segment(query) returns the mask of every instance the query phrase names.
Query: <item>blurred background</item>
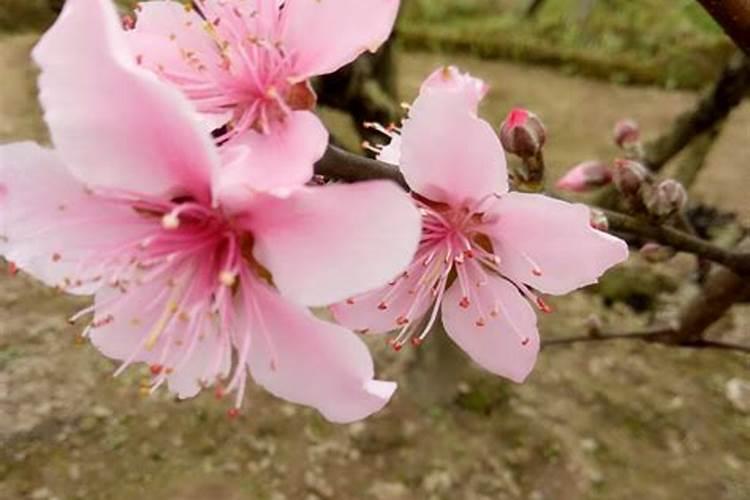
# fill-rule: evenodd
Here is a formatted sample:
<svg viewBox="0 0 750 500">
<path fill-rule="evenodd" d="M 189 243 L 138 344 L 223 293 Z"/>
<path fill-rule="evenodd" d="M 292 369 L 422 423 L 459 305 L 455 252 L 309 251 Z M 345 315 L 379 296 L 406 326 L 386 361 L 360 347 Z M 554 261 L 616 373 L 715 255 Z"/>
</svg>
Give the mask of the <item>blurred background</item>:
<svg viewBox="0 0 750 500">
<path fill-rule="evenodd" d="M 329 424 L 311 410 L 286 404 L 257 389 L 249 389 L 241 418 L 229 421 L 226 404 L 209 393 L 179 404 L 163 392 L 144 399 L 138 388 L 146 372 L 134 367 L 123 378 L 111 379 L 114 365 L 77 337 L 65 319 L 86 303 L 44 288 L 22 275 L 14 276 L 0 271 L 0 499 L 131 499 L 140 495 L 168 499 L 356 500 L 489 499 L 710 499 L 744 500 L 750 498 L 750 358 L 744 354 L 706 350 L 690 350 L 628 341 L 581 344 L 544 349 L 529 382 L 518 386 L 480 371 L 437 330 L 421 348 L 392 352 L 381 337 L 372 340 L 380 377 L 397 379 L 401 388 L 388 408 L 365 422 L 342 427 Z M 338 143 L 357 151 L 365 133 L 359 125 L 364 119 L 398 120 L 401 101 L 413 101 L 422 80 L 438 66 L 452 63 L 486 80 L 492 88 L 479 113 L 497 126 L 512 106 L 523 106 L 536 111 L 548 127 L 548 186 L 574 163 L 591 159 L 611 160 L 619 153 L 611 139 L 612 126 L 621 118 L 636 118 L 648 139 L 668 132 L 679 115 L 690 110 L 723 74 L 736 49 L 694 0 L 404 0 L 395 38 L 387 48 L 318 83 L 323 115 Z M 550 301 L 556 312 L 541 319 L 543 339 L 582 335 L 593 322 L 618 331 L 639 328 L 655 318 L 666 322 L 696 287 L 690 280 L 694 261 L 685 255 L 654 267 L 635 254 L 626 265 L 609 273 L 599 286 Z M 750 106 L 744 101 L 703 138 L 702 147 L 690 147 L 666 164 L 668 176 L 690 169 L 691 202 L 730 229 L 750 224 L 747 188 L 750 183 Z M 23 140 L 49 141 L 36 99 L 35 72 L 28 51 L 53 19 L 62 0 L 0 0 L 0 143 Z M 739 343 L 750 343 L 750 307 L 739 304 L 712 328 L 712 335 Z"/>
</svg>

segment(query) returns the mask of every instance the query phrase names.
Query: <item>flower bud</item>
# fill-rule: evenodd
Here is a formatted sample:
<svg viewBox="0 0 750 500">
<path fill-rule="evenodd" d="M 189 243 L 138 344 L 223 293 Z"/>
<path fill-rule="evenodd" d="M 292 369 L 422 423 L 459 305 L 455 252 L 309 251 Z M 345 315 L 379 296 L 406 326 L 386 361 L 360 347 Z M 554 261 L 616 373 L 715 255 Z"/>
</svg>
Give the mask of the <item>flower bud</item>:
<svg viewBox="0 0 750 500">
<path fill-rule="evenodd" d="M 515 108 L 510 112 L 505 121 L 501 124 L 500 131 L 500 139 L 504 149 L 508 152 L 522 158 L 529 158 L 537 156 L 541 151 L 546 141 L 546 130 L 540 119 L 533 113 L 527 110 L 520 108 Z"/>
<path fill-rule="evenodd" d="M 654 188 L 644 193 L 643 202 L 649 213 L 657 217 L 666 218 L 678 212 L 682 211 L 686 207 L 688 199 L 687 193 L 682 184 L 677 181 L 672 179 L 664 180 Z"/>
<path fill-rule="evenodd" d="M 676 255 L 676 250 L 670 247 L 658 244 L 659 243 L 649 242 L 642 246 L 639 252 L 642 257 L 648 262 L 654 263 L 658 263 L 667 261 Z"/>
<path fill-rule="evenodd" d="M 650 173 L 646 167 L 636 161 L 619 159 L 615 160 L 613 177 L 614 183 L 620 193 L 627 197 L 637 195 L 640 190 L 642 185 L 650 178 Z"/>
<path fill-rule="evenodd" d="M 590 220 L 590 224 L 592 228 L 602 231 L 609 231 L 609 224 L 608 220 L 606 216 L 601 210 L 591 209 Z"/>
<path fill-rule="evenodd" d="M 624 119 L 617 122 L 614 128 L 614 143 L 621 148 L 626 148 L 640 141 L 640 129 L 638 123 L 630 119 Z"/>
<path fill-rule="evenodd" d="M 612 181 L 612 173 L 608 165 L 598 161 L 594 160 L 584 162 L 577 165 L 572 168 L 556 183 L 556 187 L 562 191 L 579 192 L 585 192 L 589 190 L 607 185 Z"/>
</svg>

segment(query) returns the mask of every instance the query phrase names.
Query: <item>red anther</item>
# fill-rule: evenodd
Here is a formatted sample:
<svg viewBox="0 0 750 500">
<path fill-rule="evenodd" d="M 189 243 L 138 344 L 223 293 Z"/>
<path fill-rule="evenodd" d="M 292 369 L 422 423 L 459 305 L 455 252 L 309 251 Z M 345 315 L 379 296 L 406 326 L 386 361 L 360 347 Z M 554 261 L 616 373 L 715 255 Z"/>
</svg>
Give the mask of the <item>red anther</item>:
<svg viewBox="0 0 750 500">
<path fill-rule="evenodd" d="M 8 262 L 8 272 L 11 276 L 15 276 L 18 272 L 18 268 L 16 264 L 13 262 Z"/>
<path fill-rule="evenodd" d="M 409 319 L 404 316 L 399 316 L 396 320 L 396 324 L 400 326 L 403 326 L 409 323 Z"/>
<path fill-rule="evenodd" d="M 217 399 L 221 399 L 225 396 L 224 389 L 222 386 L 217 386 L 215 390 L 215 398 Z"/>
<path fill-rule="evenodd" d="M 121 21 L 122 19 L 122 25 L 125 30 L 132 30 L 135 28 L 136 22 L 134 17 L 130 15 L 123 15 Z"/>
<path fill-rule="evenodd" d="M 388 308 L 387 304 L 384 302 L 382 302 L 377 305 L 378 309 L 382 311 L 387 310 Z"/>
<path fill-rule="evenodd" d="M 522 344 L 523 346 L 527 346 L 531 340 L 527 337 L 522 340 Z"/>
<path fill-rule="evenodd" d="M 346 303 L 350 305 L 352 305 L 356 302 L 351 298 L 350 298 L 346 300 Z"/>
<path fill-rule="evenodd" d="M 537 298 L 537 304 L 540 310 L 545 313 L 550 313 L 554 310 L 541 298 Z"/>
<path fill-rule="evenodd" d="M 389 345 L 397 352 L 401 351 L 402 347 L 403 349 L 403 344 L 395 340 L 393 340 L 389 342 Z"/>
<path fill-rule="evenodd" d="M 466 249 L 463 253 L 465 257 L 470 259 L 475 257 L 473 250 L 469 249 L 467 251 Z"/>
<path fill-rule="evenodd" d="M 59 262 L 61 259 L 62 258 L 60 254 L 58 253 L 54 253 L 52 256 L 52 261 L 55 262 Z"/>
<path fill-rule="evenodd" d="M 235 419 L 240 415 L 240 411 L 239 408 L 233 407 L 227 410 L 227 416 L 231 419 Z"/>
<path fill-rule="evenodd" d="M 484 319 L 483 318 L 479 318 L 475 323 L 476 326 L 481 328 L 482 327 L 486 326 L 486 323 Z"/>
<path fill-rule="evenodd" d="M 532 274 L 537 277 L 542 276 L 542 274 L 541 270 L 537 269 L 532 269 Z"/>
<path fill-rule="evenodd" d="M 459 302 L 459 306 L 462 308 L 467 309 L 470 305 L 470 301 L 468 297 L 462 297 L 461 301 Z"/>
<path fill-rule="evenodd" d="M 159 364 L 151 364 L 149 368 L 152 375 L 155 376 L 161 374 L 164 369 L 163 365 Z"/>
<path fill-rule="evenodd" d="M 411 342 L 414 347 L 418 347 L 422 345 L 423 341 L 424 340 L 420 337 L 412 337 Z"/>
</svg>

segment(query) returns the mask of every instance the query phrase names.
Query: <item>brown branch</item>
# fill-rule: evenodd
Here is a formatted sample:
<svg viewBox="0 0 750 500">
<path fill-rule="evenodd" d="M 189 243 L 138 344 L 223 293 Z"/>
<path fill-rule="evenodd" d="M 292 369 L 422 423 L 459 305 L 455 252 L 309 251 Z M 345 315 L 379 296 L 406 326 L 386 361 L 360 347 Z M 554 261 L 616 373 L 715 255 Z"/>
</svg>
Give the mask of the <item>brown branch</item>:
<svg viewBox="0 0 750 500">
<path fill-rule="evenodd" d="M 729 114 L 742 100 L 750 88 L 750 57 L 737 53 L 727 64 L 719 78 L 712 87 L 698 102 L 695 106 L 678 117 L 670 130 L 647 145 L 644 162 L 652 171 L 658 171 L 697 137 L 715 127 L 726 118 Z"/>
<path fill-rule="evenodd" d="M 750 55 L 750 1 L 746 0 L 697 0 L 704 8 L 716 21 L 732 39 L 738 47 L 742 49 L 746 54 Z"/>
<path fill-rule="evenodd" d="M 731 250 L 726 249 L 715 244 L 671 227 L 654 224 L 649 221 L 609 210 L 603 210 L 607 218 L 611 230 L 618 232 L 627 233 L 671 247 L 677 250 L 693 254 L 711 261 L 725 266 L 743 275 L 750 275 L 750 253 Z"/>
<path fill-rule="evenodd" d="M 335 146 L 329 146 L 324 156 L 315 164 L 315 173 L 325 177 L 350 183 L 378 179 L 387 179 L 395 182 L 404 189 L 408 191 L 408 185 L 398 168 L 390 164 L 367 158 L 348 152 Z"/>
</svg>

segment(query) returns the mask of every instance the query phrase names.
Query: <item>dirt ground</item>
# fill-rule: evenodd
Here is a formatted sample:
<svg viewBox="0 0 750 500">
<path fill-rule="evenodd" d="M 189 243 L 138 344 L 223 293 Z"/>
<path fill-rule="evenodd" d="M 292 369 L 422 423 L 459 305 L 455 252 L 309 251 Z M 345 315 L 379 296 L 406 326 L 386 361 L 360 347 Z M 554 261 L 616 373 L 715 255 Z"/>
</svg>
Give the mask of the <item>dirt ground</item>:
<svg viewBox="0 0 750 500">
<path fill-rule="evenodd" d="M 140 397 L 137 385 L 145 373 L 133 368 L 121 379 L 112 379 L 113 365 L 78 339 L 64 318 L 85 304 L 43 288 L 24 276 L 13 277 L 0 275 L 0 499 L 129 499 L 141 496 L 163 499 L 356 500 L 489 499 L 712 499 L 743 500 L 750 497 L 750 401 L 727 396 L 742 381 L 750 383 L 750 358 L 732 353 L 681 350 L 629 342 L 588 345 L 545 350 L 529 382 L 520 386 L 494 378 L 473 367 L 436 335 L 418 351 L 391 352 L 374 343 L 381 375 L 398 379 L 402 387 L 387 409 L 362 424 L 331 426 L 310 410 L 283 403 L 256 389 L 248 390 L 245 413 L 234 422 L 226 418 L 226 404 L 208 394 L 179 404 L 163 392 L 149 398 Z M 497 124 L 511 105 L 523 105 L 538 111 L 550 129 L 548 156 L 553 178 L 577 160 L 615 155 L 608 133 L 615 120 L 628 115 L 641 121 L 647 133 L 657 131 L 694 100 L 694 95 L 614 86 L 521 66 L 437 55 L 405 54 L 400 59 L 403 99 L 412 99 L 422 78 L 438 65 L 451 60 L 492 83 L 493 89 L 481 112 Z M 33 35 L 0 38 L 0 141 L 44 140 L 28 57 Z M 735 112 L 696 187 L 695 196 L 750 218 L 745 185 L 750 185 L 750 171 L 737 163 L 750 158 L 750 104 Z M 607 324 L 620 330 L 646 321 L 621 303 L 606 309 L 598 296 L 583 291 L 552 302 L 557 312 L 543 319 L 542 332 L 546 338 L 580 332 L 589 314 L 599 314 Z M 750 313 L 739 307 L 718 328 L 717 334 L 747 339 Z M 663 266 L 665 275 L 679 276 L 684 265 Z M 637 271 L 641 264 L 634 257 L 629 266 Z"/>
</svg>

